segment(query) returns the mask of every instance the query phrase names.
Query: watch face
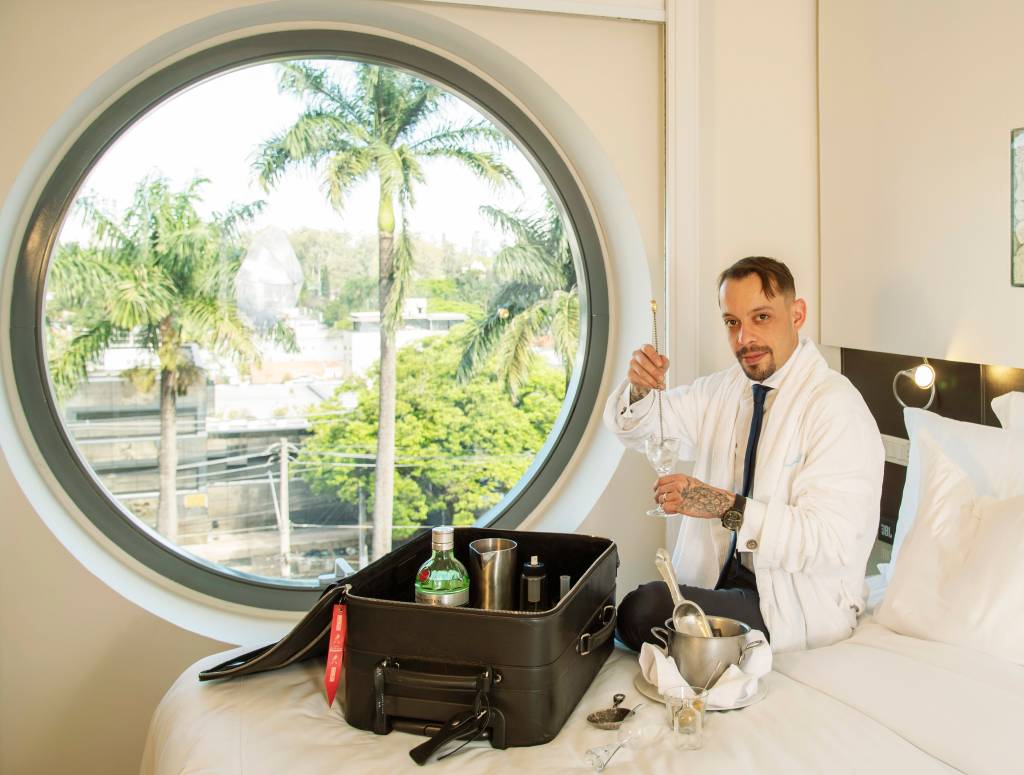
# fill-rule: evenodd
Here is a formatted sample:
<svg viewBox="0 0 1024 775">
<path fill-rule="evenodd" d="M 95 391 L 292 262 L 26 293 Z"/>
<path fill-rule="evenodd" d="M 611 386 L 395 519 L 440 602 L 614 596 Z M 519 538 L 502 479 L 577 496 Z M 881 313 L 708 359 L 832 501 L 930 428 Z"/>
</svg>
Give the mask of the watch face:
<svg viewBox="0 0 1024 775">
<path fill-rule="evenodd" d="M 722 518 L 722 523 L 725 528 L 732 530 L 736 530 L 742 523 L 742 514 L 738 511 L 731 509 L 726 511 Z"/>
</svg>

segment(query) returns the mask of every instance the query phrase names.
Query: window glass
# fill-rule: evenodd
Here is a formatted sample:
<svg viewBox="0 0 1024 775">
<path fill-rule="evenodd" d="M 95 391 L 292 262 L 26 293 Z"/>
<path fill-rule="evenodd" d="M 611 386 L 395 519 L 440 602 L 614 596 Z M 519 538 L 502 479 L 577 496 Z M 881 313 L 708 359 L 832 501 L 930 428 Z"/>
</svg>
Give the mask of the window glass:
<svg viewBox="0 0 1024 775">
<path fill-rule="evenodd" d="M 578 248 L 551 188 L 508 131 L 459 95 L 408 71 L 366 62 L 322 58 L 264 62 L 212 76 L 151 107 L 101 154 L 77 190 L 49 259 L 43 315 L 47 370 L 54 403 L 76 454 L 127 519 L 198 561 L 234 574 L 305 582 L 334 569 L 337 557 L 356 569 L 433 524 L 465 525 L 498 511 L 557 434 L 582 348 Z"/>
</svg>

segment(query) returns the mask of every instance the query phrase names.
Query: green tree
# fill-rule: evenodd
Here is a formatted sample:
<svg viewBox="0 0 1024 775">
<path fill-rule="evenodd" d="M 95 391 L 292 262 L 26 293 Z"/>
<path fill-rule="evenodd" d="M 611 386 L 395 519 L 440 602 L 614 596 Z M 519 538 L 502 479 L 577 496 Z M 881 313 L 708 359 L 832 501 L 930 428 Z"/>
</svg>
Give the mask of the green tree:
<svg viewBox="0 0 1024 775">
<path fill-rule="evenodd" d="M 492 370 L 479 369 L 470 380 L 460 383 L 454 379 L 462 353 L 457 338 L 451 335 L 428 338 L 399 351 L 397 359 L 397 388 L 395 525 L 410 527 L 425 523 L 467 525 L 498 503 L 523 475 L 546 439 L 560 411 L 564 389 L 560 371 L 543 365 L 534 369 L 520 392 L 520 401 L 513 404 Z M 340 388 L 336 397 L 323 403 L 310 417 L 311 437 L 306 441 L 296 466 L 317 493 L 335 493 L 343 502 L 356 503 L 361 489 L 373 496 L 373 454 L 378 426 L 378 373 L 373 373 L 370 385 L 356 379 Z M 339 396 L 354 391 L 358 403 L 352 411 L 345 411 Z M 413 534 L 411 530 L 395 532 L 398 539 Z"/>
<path fill-rule="evenodd" d="M 263 186 L 272 187 L 289 167 L 312 166 L 323 174 L 326 192 L 333 206 L 339 210 L 355 185 L 367 177 L 378 183 L 378 294 L 381 313 L 378 432 L 376 442 L 373 557 L 390 552 L 394 501 L 396 331 L 412 275 L 413 250 L 406 218 L 415 201 L 415 187 L 425 181 L 423 161 L 441 157 L 459 162 L 486 181 L 498 186 L 516 179 L 495 151 L 508 143 L 501 131 L 485 120 L 460 124 L 442 122 L 441 107 L 450 97 L 437 86 L 391 67 L 359 64 L 351 89 L 332 77 L 328 69 L 295 60 L 281 65 L 279 89 L 302 99 L 306 108 L 292 125 L 260 146 L 255 166 Z M 396 237 L 396 209 L 403 226 Z"/>
<path fill-rule="evenodd" d="M 345 282 L 353 280 L 374 279 L 377 256 L 376 239 L 368 236 L 354 235 L 345 232 L 303 228 L 289 232 L 289 239 L 303 270 L 304 282 L 299 304 L 308 308 L 321 309 L 337 295 L 337 291 Z"/>
<path fill-rule="evenodd" d="M 322 306 L 323 315 L 322 322 L 328 326 L 349 330 L 353 327 L 349 317 L 350 313 L 369 310 L 375 307 L 378 289 L 378 284 L 375 278 L 369 277 L 349 277 L 339 284 L 335 295 Z"/>
<path fill-rule="evenodd" d="M 485 313 L 473 320 L 463 333 L 463 351 L 458 374 L 460 380 L 466 380 L 495 355 L 500 380 L 510 395 L 515 399 L 536 364 L 533 346 L 538 337 L 549 333 L 555 351 L 562 361 L 566 384 L 571 374 L 579 341 L 579 297 L 575 270 L 569 242 L 560 213 L 552 200 L 548 198 L 543 214 L 532 216 L 488 206 L 480 208 L 493 223 L 515 239 L 514 243 L 503 248 L 495 258 L 494 270 L 502 284 L 489 301 Z"/>
<path fill-rule="evenodd" d="M 155 366 L 134 368 L 125 374 L 139 385 L 159 383 L 160 420 L 158 532 L 174 543 L 177 539 L 177 466 L 176 401 L 201 374 L 192 357 L 191 343 L 239 362 L 259 360 L 254 331 L 240 315 L 234 300 L 234 280 L 242 260 L 236 227 L 253 216 L 262 203 L 238 207 L 205 220 L 195 211 L 204 179 L 198 178 L 176 193 L 163 178 L 146 179 L 137 185 L 131 205 L 118 217 L 106 213 L 90 198 L 81 198 L 76 206 L 93 235 L 89 244 L 71 243 L 58 249 L 49 269 L 47 314 L 54 344 L 49 354 L 50 372 L 59 396 L 68 397 L 87 376 L 87 369 L 116 339 L 131 336 L 153 355 Z"/>
</svg>

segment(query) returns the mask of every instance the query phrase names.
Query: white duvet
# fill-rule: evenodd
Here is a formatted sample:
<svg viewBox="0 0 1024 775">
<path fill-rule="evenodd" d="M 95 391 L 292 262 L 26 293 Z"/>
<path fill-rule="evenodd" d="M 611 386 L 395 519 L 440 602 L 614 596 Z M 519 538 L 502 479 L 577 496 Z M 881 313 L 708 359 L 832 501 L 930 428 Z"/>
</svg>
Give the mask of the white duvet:
<svg viewBox="0 0 1024 775">
<path fill-rule="evenodd" d="M 673 752 L 667 739 L 648 751 L 620 751 L 611 762 L 608 772 L 777 773 L 1023 773 L 1024 668 L 961 648 L 899 636 L 868 620 L 846 641 L 820 649 L 776 655 L 774 670 L 764 678 L 769 693 L 762 702 L 739 711 L 709 714 L 701 751 Z M 340 773 L 393 773 L 419 771 L 407 754 L 422 738 L 396 733 L 381 737 L 348 727 L 338 706 L 328 710 L 322 691 L 322 664 L 315 660 L 274 672 L 221 683 L 199 684 L 198 670 L 225 659 L 223 654 L 206 658 L 184 672 L 170 689 L 154 714 L 141 767 L 143 775 L 179 773 L 336 775 Z M 628 706 L 644 701 L 631 686 L 638 662 L 634 654 L 616 649 L 557 738 L 548 745 L 495 751 L 484 745 L 465 749 L 446 761 L 427 764 L 429 773 L 588 772 L 582 756 L 587 748 L 614 742 L 615 733 L 589 728 L 586 713 L 609 705 L 613 693 L 626 692 Z"/>
</svg>

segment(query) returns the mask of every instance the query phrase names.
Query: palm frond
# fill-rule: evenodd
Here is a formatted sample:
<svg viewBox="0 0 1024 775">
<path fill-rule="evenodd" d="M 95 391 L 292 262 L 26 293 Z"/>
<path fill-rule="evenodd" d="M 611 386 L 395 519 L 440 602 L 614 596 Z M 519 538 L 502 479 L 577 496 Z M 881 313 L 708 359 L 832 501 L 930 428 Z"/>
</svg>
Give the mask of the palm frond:
<svg viewBox="0 0 1024 775">
<path fill-rule="evenodd" d="M 501 249 L 495 257 L 493 267 L 496 276 L 504 282 L 515 282 L 534 285 L 547 290 L 561 287 L 563 279 L 562 267 L 554 261 L 552 256 L 543 246 L 532 243 L 517 242 Z"/>
<path fill-rule="evenodd" d="M 336 113 L 354 123 L 365 127 L 367 118 L 358 101 L 353 100 L 351 96 L 345 93 L 344 89 L 332 80 L 326 70 L 306 62 L 293 61 L 280 64 L 279 77 L 279 92 L 287 93 L 306 99 L 326 111 Z"/>
<path fill-rule="evenodd" d="M 394 134 L 391 142 L 396 143 L 412 135 L 425 119 L 436 112 L 440 103 L 447 97 L 446 93 L 438 87 L 408 74 L 402 74 L 411 81 L 400 109 L 395 117 Z"/>
<path fill-rule="evenodd" d="M 256 151 L 252 166 L 264 190 L 269 190 L 289 167 L 298 166 L 316 167 L 319 163 L 333 154 L 351 152 L 357 148 L 357 142 L 366 135 L 359 126 L 344 120 L 335 114 L 314 109 L 309 109 L 299 116 L 291 126 L 263 142 Z"/>
<path fill-rule="evenodd" d="M 224 236 L 233 238 L 237 236 L 240 225 L 249 223 L 266 208 L 266 200 L 255 200 L 245 204 L 233 203 L 223 212 L 216 211 L 212 213 L 212 221 L 218 225 Z"/>
<path fill-rule="evenodd" d="M 519 189 L 520 185 L 513 171 L 503 162 L 498 154 L 487 151 L 476 151 L 458 147 L 448 147 L 422 151 L 419 155 L 428 158 L 449 158 L 460 162 L 487 184 L 497 190 L 509 184 Z"/>
<path fill-rule="evenodd" d="M 574 288 L 570 291 L 557 290 L 550 299 L 550 327 L 555 351 L 560 357 L 565 368 L 567 380 L 572 371 L 579 346 L 579 330 L 580 326 L 578 289 Z"/>
<path fill-rule="evenodd" d="M 47 291 L 53 294 L 56 308 L 72 309 L 76 308 L 81 309 L 96 305 L 106 295 L 113 278 L 108 256 L 93 249 L 84 248 L 77 243 L 61 245 L 50 264 L 47 282 Z"/>
<path fill-rule="evenodd" d="M 64 400 L 72 394 L 80 382 L 86 379 L 88 366 L 99 359 L 109 345 L 111 340 L 117 331 L 109 321 L 104 321 L 73 337 L 65 349 L 54 356 L 49 363 L 49 372 L 59 400 Z"/>
<path fill-rule="evenodd" d="M 419 161 L 414 154 L 410 152 L 407 146 L 399 146 L 396 150 L 401 164 L 402 174 L 402 183 L 398 193 L 400 205 L 405 209 L 410 210 L 415 207 L 415 184 L 424 183 L 426 179 Z"/>
<path fill-rule="evenodd" d="M 325 173 L 325 186 L 329 200 L 336 210 L 342 211 L 345 201 L 345 197 L 354 185 L 368 174 L 373 164 L 373 158 L 366 148 L 353 148 L 347 151 L 340 151 L 332 156 L 328 161 Z"/>
<path fill-rule="evenodd" d="M 394 196 L 399 193 L 403 185 L 404 174 L 402 159 L 397 150 L 381 141 L 376 141 L 369 146 L 368 151 L 372 156 L 374 165 L 380 178 L 381 196 Z"/>
<path fill-rule="evenodd" d="M 300 348 L 297 341 L 295 330 L 281 319 L 276 319 L 264 334 L 272 342 L 282 347 L 286 352 L 293 353 L 298 352 Z"/>
<path fill-rule="evenodd" d="M 235 290 L 235 280 L 242 263 L 242 254 L 238 247 L 226 242 L 214 253 L 209 253 L 204 261 L 197 264 L 192 282 L 192 289 L 196 295 L 224 300 L 234 299 Z"/>
<path fill-rule="evenodd" d="M 518 242 L 529 244 L 544 244 L 542 219 L 536 217 L 532 218 L 519 212 L 510 212 L 491 205 L 481 205 L 479 211 L 492 225 L 506 233 Z"/>
<path fill-rule="evenodd" d="M 507 317 L 514 317 L 532 306 L 543 297 L 537 287 L 531 284 L 515 282 L 510 282 L 502 285 L 490 300 L 488 308 L 492 313 Z"/>
<path fill-rule="evenodd" d="M 484 146 L 503 150 L 510 146 L 510 142 L 506 134 L 489 122 L 483 120 L 459 126 L 448 123 L 436 129 L 433 133 L 410 144 L 410 150 L 418 154 L 446 149 Z"/>
<path fill-rule="evenodd" d="M 94 196 L 83 196 L 76 201 L 75 207 L 87 228 L 91 231 L 94 245 L 107 249 L 113 255 L 117 254 L 124 255 L 120 251 L 133 247 L 134 241 L 131 235 L 125 231 L 117 221 L 101 209 Z"/>
<path fill-rule="evenodd" d="M 468 382 L 488 361 L 496 349 L 511 317 L 506 309 L 504 314 L 499 314 L 496 310 L 472 320 L 460 331 L 459 342 L 462 353 L 456 374 L 457 380 L 462 383 Z"/>
<path fill-rule="evenodd" d="M 499 381 L 514 401 L 518 401 L 519 390 L 526 384 L 535 359 L 535 355 L 532 348 L 534 340 L 539 336 L 545 325 L 548 312 L 544 303 L 539 303 L 512 318 L 501 339 L 497 350 L 498 368 L 497 374 Z"/>
<path fill-rule="evenodd" d="M 131 267 L 124 267 L 117 275 L 107 302 L 106 314 L 110 322 L 114 327 L 129 331 L 139 326 L 152 325 L 172 312 L 175 301 L 175 287 L 169 276 L 161 267 L 154 264 L 141 264 Z"/>
<path fill-rule="evenodd" d="M 384 304 L 381 321 L 386 331 L 396 331 L 401 324 L 404 303 L 412 284 L 412 272 L 414 261 L 412 241 L 404 210 L 402 216 L 402 228 L 395 241 L 392 268 L 389 297 Z"/>
<path fill-rule="evenodd" d="M 289 167 L 305 166 L 312 169 L 332 155 L 353 150 L 361 130 L 335 115 L 312 110 L 304 113 L 287 129 L 263 141 L 256 150 L 253 168 L 264 190 L 269 190 Z"/>
<path fill-rule="evenodd" d="M 233 302 L 226 303 L 210 297 L 197 297 L 188 300 L 182 304 L 179 314 L 182 341 L 195 342 L 220 356 L 229 357 L 238 362 L 259 362 L 259 351 L 256 342 L 254 329 L 242 318 Z"/>
</svg>

